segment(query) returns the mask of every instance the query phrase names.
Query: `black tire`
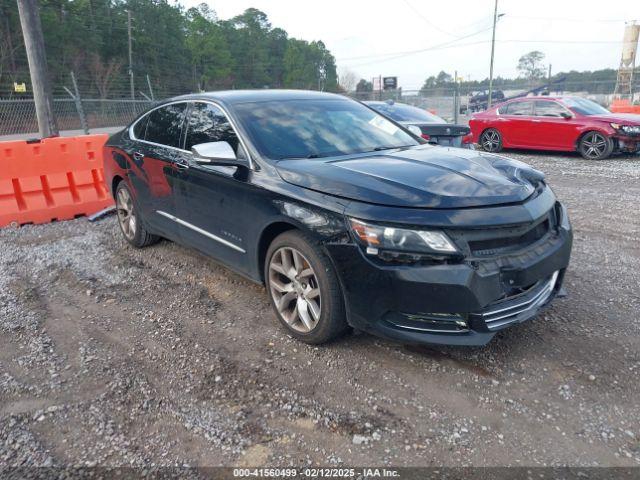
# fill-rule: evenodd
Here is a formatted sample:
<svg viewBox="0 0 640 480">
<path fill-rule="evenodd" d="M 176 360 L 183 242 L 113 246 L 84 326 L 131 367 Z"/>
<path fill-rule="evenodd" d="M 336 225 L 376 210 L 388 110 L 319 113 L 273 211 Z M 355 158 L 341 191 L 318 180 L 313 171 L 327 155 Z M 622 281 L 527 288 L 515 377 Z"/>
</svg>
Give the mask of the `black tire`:
<svg viewBox="0 0 640 480">
<path fill-rule="evenodd" d="M 499 131 L 493 128 L 489 128 L 482 132 L 479 139 L 479 146 L 485 151 L 492 153 L 496 153 L 501 151 L 503 147 L 502 137 Z"/>
<path fill-rule="evenodd" d="M 584 158 L 590 160 L 602 160 L 608 158 L 611 154 L 614 148 L 614 143 L 612 139 L 603 133 L 595 131 L 589 131 L 582 136 L 578 144 L 578 151 L 582 156 Z"/>
<path fill-rule="evenodd" d="M 134 247 L 141 248 L 157 243 L 161 237 L 148 232 L 140 216 L 136 205 L 129 189 L 125 182 L 121 181 L 116 187 L 115 196 L 118 224 L 125 240 Z M 132 229 L 130 219 L 127 225 L 125 218 L 129 218 L 133 216 L 134 223 Z M 122 200 L 128 198 L 128 202 Z M 128 211 L 129 216 L 125 216 Z"/>
<path fill-rule="evenodd" d="M 270 245 L 266 255 L 264 270 L 265 283 L 270 300 L 276 316 L 292 336 L 308 344 L 322 344 L 336 338 L 346 331 L 348 327 L 346 319 L 342 290 L 332 264 L 317 242 L 298 230 L 290 230 L 276 237 Z M 297 251 L 305 262 L 303 269 L 311 268 L 313 279 L 308 281 L 311 289 L 311 281 L 316 280 L 316 287 L 319 291 L 318 304 L 320 312 L 316 325 L 309 331 L 301 331 L 288 323 L 276 304 L 275 295 L 287 295 L 278 291 L 274 292 L 273 285 L 282 280 L 293 285 L 293 279 L 282 276 L 278 280 L 274 277 L 280 273 L 270 269 L 273 263 L 277 264 L 277 260 L 282 260 L 282 251 Z M 292 310 L 297 311 L 297 302 L 300 295 L 295 294 L 299 296 L 284 303 L 291 305 L 296 304 Z M 300 284 L 305 287 L 304 283 Z"/>
</svg>

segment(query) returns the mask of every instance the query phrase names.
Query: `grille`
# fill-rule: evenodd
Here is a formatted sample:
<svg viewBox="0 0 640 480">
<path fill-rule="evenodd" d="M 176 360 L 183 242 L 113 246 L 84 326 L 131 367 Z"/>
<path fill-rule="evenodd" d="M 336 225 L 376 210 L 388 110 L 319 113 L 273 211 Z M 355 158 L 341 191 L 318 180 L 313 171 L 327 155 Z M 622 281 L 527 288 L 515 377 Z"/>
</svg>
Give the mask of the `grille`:
<svg viewBox="0 0 640 480">
<path fill-rule="evenodd" d="M 558 223 L 555 209 L 552 209 L 535 222 L 509 227 L 499 227 L 476 229 L 447 230 L 446 232 L 457 244 L 465 250 L 465 255 L 480 259 L 503 256 L 526 250 L 531 246 L 550 236 L 556 230 Z"/>
<path fill-rule="evenodd" d="M 472 253 L 477 256 L 484 256 L 505 253 L 523 248 L 541 239 L 549 230 L 549 223 L 548 219 L 520 235 L 494 238 L 483 240 L 469 241 L 469 247 Z"/>
<path fill-rule="evenodd" d="M 479 313 L 479 317 L 483 320 L 487 328 L 491 331 L 497 330 L 509 324 L 524 320 L 535 314 L 538 308 L 545 304 L 552 294 L 555 288 L 559 272 L 557 270 L 548 278 L 539 282 L 533 286 L 527 291 L 501 301 L 492 305 L 485 310 Z"/>
</svg>

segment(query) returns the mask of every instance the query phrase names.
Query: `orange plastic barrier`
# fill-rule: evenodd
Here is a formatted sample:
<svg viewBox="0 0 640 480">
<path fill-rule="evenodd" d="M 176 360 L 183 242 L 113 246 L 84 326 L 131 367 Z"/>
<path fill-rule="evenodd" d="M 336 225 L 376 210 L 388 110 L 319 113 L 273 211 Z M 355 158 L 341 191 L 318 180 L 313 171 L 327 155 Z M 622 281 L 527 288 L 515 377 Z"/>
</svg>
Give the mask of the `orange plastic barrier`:
<svg viewBox="0 0 640 480">
<path fill-rule="evenodd" d="M 623 99 L 619 99 L 613 101 L 610 107 L 610 111 L 614 113 L 625 113 L 640 114 L 640 105 L 632 105 L 629 100 Z"/>
<path fill-rule="evenodd" d="M 102 148 L 107 138 L 105 134 L 71 137 L 46 138 L 39 142 L 16 141 L 0 142 L 0 227 L 15 224 L 38 224 L 58 220 L 68 220 L 79 216 L 92 214 L 113 204 L 113 200 L 104 182 Z"/>
</svg>

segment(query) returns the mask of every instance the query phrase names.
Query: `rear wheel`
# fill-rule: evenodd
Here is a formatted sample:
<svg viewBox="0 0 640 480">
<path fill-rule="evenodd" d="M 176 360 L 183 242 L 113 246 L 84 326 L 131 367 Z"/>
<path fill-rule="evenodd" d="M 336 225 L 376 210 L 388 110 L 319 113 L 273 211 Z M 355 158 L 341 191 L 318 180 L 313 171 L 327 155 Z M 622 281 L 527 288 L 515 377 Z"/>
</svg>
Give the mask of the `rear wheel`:
<svg viewBox="0 0 640 480">
<path fill-rule="evenodd" d="M 305 235 L 297 231 L 288 231 L 277 237 L 272 243 L 266 255 L 265 274 L 266 285 L 276 314 L 281 322 L 293 336 L 307 343 L 314 344 L 324 343 L 343 333 L 347 327 L 341 289 L 331 263 L 319 246 Z"/>
<path fill-rule="evenodd" d="M 126 184 L 122 181 L 118 185 L 116 189 L 116 208 L 118 221 L 122 234 L 129 243 L 137 248 L 141 248 L 157 242 L 160 237 L 149 233 L 141 221 L 130 191 Z"/>
<path fill-rule="evenodd" d="M 590 131 L 583 135 L 579 143 L 578 148 L 579 153 L 586 159 L 591 160 L 600 160 L 608 158 L 611 154 L 614 146 L 613 141 L 611 138 L 597 131 Z"/>
<path fill-rule="evenodd" d="M 494 153 L 502 151 L 502 138 L 500 133 L 495 129 L 491 128 L 484 131 L 481 135 L 479 140 L 480 145 L 483 150 Z"/>
</svg>

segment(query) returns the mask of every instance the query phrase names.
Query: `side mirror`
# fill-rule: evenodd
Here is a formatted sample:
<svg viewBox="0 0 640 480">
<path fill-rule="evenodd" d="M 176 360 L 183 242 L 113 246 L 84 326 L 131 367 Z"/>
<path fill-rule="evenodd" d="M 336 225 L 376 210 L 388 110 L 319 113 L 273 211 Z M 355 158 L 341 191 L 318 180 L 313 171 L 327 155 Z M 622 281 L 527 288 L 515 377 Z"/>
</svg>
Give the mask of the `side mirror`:
<svg viewBox="0 0 640 480">
<path fill-rule="evenodd" d="M 238 159 L 235 152 L 229 143 L 225 141 L 218 141 L 193 145 L 191 151 L 193 155 L 193 159 L 196 163 L 204 165 L 215 165 L 238 166 L 248 166 L 247 162 L 242 159 Z"/>
<path fill-rule="evenodd" d="M 561 114 L 560 115 L 566 120 L 573 118 L 573 115 L 567 112 L 561 112 Z"/>
<path fill-rule="evenodd" d="M 422 132 L 420 128 L 421 127 L 419 127 L 415 125 L 408 125 L 406 128 L 413 134 L 416 136 L 420 137 L 422 136 Z"/>
</svg>

